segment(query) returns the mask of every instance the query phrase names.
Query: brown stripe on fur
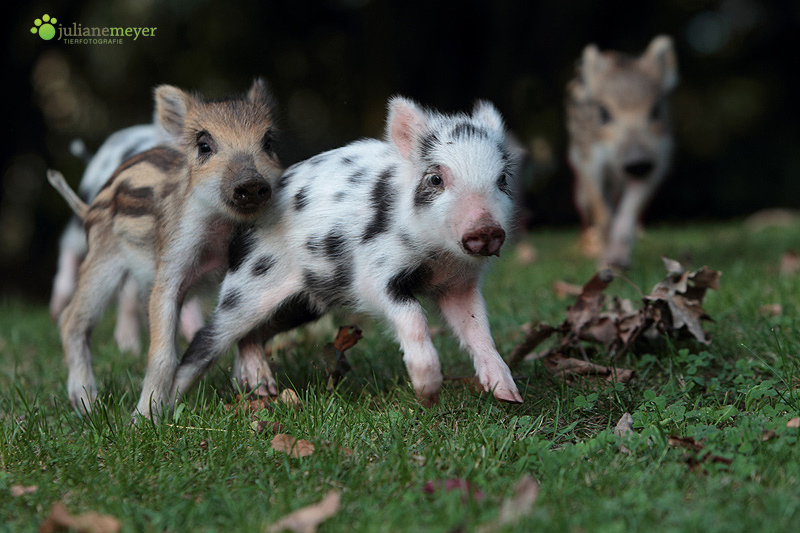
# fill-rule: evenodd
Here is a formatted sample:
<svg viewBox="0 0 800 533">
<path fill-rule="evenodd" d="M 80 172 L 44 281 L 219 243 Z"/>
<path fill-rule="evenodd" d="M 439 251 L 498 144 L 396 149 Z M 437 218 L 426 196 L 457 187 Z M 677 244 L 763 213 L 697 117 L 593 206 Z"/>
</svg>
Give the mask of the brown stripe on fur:
<svg viewBox="0 0 800 533">
<path fill-rule="evenodd" d="M 173 194 L 177 191 L 179 187 L 179 183 L 176 181 L 169 181 L 165 183 L 161 191 L 161 198 L 165 198 Z"/>
<path fill-rule="evenodd" d="M 119 174 L 136 165 L 142 163 L 149 163 L 165 173 L 169 173 L 174 171 L 184 164 L 185 157 L 182 153 L 175 149 L 167 146 L 158 146 L 136 155 L 121 164 L 103 186 L 101 191 L 107 188 L 113 184 Z"/>
<path fill-rule="evenodd" d="M 135 217 L 153 214 L 155 207 L 155 195 L 152 187 L 131 187 L 129 183 L 125 181 L 118 186 L 113 201 L 113 209 L 115 214 Z"/>
</svg>

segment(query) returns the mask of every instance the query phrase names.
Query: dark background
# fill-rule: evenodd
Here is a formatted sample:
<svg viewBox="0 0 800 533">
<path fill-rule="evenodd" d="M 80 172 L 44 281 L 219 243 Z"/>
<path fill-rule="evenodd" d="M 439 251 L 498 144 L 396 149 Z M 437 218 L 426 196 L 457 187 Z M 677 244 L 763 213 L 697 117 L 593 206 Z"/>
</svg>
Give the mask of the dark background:
<svg viewBox="0 0 800 533">
<path fill-rule="evenodd" d="M 798 124 L 800 2 L 740 0 L 609 1 L 581 0 L 420 2 L 367 0 L 292 1 L 88 0 L 17 3 L 4 6 L 3 83 L 5 123 L 0 174 L 0 293 L 46 302 L 55 268 L 58 240 L 70 210 L 45 181 L 45 168 L 59 168 L 76 187 L 84 165 L 68 153 L 69 141 L 80 136 L 93 151 L 114 130 L 151 120 L 151 88 L 165 82 L 215 97 L 246 90 L 255 75 L 266 76 L 280 104 L 283 139 L 277 150 L 286 164 L 361 137 L 382 135 L 386 98 L 400 93 L 443 111 L 467 110 L 478 97 L 494 101 L 521 142 L 531 149 L 536 164 L 525 174 L 532 227 L 577 224 L 570 197 L 572 178 L 566 165 L 562 99 L 565 85 L 584 46 L 588 43 L 638 54 L 656 34 L 665 33 L 675 38 L 682 82 L 672 98 L 678 148 L 671 175 L 647 214 L 648 222 L 738 218 L 766 207 L 797 207 L 800 202 L 800 128 Z M 57 40 L 45 41 L 29 32 L 34 20 L 47 13 L 66 26 L 157 26 L 155 37 L 126 38 L 122 45 L 68 45 Z"/>
</svg>

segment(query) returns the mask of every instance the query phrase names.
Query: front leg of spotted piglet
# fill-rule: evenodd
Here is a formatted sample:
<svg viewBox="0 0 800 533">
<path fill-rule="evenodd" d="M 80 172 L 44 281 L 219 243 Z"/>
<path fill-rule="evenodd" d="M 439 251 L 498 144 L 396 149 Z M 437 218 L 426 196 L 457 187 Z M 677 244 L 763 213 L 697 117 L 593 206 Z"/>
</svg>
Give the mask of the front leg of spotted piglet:
<svg viewBox="0 0 800 533">
<path fill-rule="evenodd" d="M 426 317 L 423 309 L 416 301 L 393 309 L 388 314 L 397 336 L 404 355 L 404 360 L 413 386 L 421 404 L 425 406 L 430 406 L 438 403 L 442 380 L 441 367 L 437 352 L 432 342 Z"/>
<path fill-rule="evenodd" d="M 441 312 L 465 349 L 469 352 L 473 359 L 479 381 L 486 392 L 491 391 L 497 399 L 518 404 L 523 401 L 508 367 L 497 351 L 491 336 L 484 300 L 476 284 L 471 284 L 465 288 L 448 292 L 439 298 L 438 302 Z"/>
</svg>

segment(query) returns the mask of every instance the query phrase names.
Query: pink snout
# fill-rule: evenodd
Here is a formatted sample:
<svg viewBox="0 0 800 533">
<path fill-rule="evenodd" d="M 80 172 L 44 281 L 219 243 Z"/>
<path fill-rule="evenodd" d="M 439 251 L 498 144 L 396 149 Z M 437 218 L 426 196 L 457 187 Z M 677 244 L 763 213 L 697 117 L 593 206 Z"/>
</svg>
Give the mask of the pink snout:
<svg viewBox="0 0 800 533">
<path fill-rule="evenodd" d="M 503 244 L 505 239 L 505 232 L 500 226 L 494 225 L 480 227 L 470 231 L 462 236 L 462 246 L 467 253 L 472 255 L 483 256 L 499 255 L 499 251 Z"/>
</svg>

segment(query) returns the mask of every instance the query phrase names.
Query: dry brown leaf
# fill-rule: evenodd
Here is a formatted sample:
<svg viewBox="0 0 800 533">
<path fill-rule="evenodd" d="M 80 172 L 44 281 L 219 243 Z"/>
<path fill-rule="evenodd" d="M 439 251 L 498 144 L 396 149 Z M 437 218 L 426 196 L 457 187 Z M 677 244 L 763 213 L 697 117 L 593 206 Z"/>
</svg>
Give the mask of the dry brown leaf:
<svg viewBox="0 0 800 533">
<path fill-rule="evenodd" d="M 540 323 L 534 328 L 529 329 L 526 333 L 525 339 L 513 349 L 506 359 L 506 363 L 510 369 L 514 369 L 519 362 L 542 342 L 551 336 L 557 329 L 545 323 Z"/>
<path fill-rule="evenodd" d="M 65 530 L 75 530 L 82 533 L 112 533 L 120 531 L 122 524 L 118 519 L 112 516 L 91 512 L 75 515 L 71 514 L 62 502 L 56 502 L 51 509 L 50 513 L 41 525 L 39 529 L 40 533 L 52 533 Z"/>
<path fill-rule="evenodd" d="M 552 288 L 558 299 L 562 300 L 569 296 L 577 296 L 581 294 L 583 289 L 580 285 L 570 283 L 562 280 L 558 280 L 553 283 Z"/>
<path fill-rule="evenodd" d="M 351 367 L 345 355 L 345 351 L 353 346 L 363 337 L 361 329 L 356 326 L 352 325 L 350 326 L 343 326 L 338 329 L 337 334 L 334 341 L 325 345 L 322 350 L 322 356 L 327 374 L 328 390 L 332 391 L 338 384 L 347 372 L 351 371 Z"/>
<path fill-rule="evenodd" d="M 622 416 L 616 425 L 614 431 L 615 435 L 620 438 L 633 434 L 633 419 L 631 414 L 626 412 Z M 621 443 L 619 446 L 619 451 L 623 453 L 630 453 L 630 450 Z"/>
<path fill-rule="evenodd" d="M 569 385 L 571 378 L 575 377 L 594 378 L 602 378 L 612 383 L 626 383 L 632 379 L 635 374 L 633 370 L 621 368 L 609 367 L 592 363 L 587 361 L 566 357 L 558 353 L 554 353 L 543 359 L 545 367 L 551 372 L 558 377 L 566 380 Z"/>
<path fill-rule="evenodd" d="M 255 412 L 263 410 L 273 410 L 274 408 L 272 404 L 275 400 L 270 397 L 243 398 L 241 394 L 235 394 L 235 403 L 228 404 L 224 404 L 224 407 L 228 412 L 236 409 L 240 409 L 246 412 Z"/>
<path fill-rule="evenodd" d="M 615 435 L 619 437 L 623 437 L 634 433 L 633 430 L 633 419 L 631 414 L 626 412 L 622 416 L 616 425 L 614 431 Z"/>
<path fill-rule="evenodd" d="M 473 392 L 480 393 L 484 392 L 484 389 L 477 376 L 444 376 L 443 380 L 462 386 Z"/>
<path fill-rule="evenodd" d="M 703 450 L 704 446 L 693 438 L 689 437 L 670 436 L 668 439 L 668 444 L 673 447 L 680 447 L 689 449 L 697 452 Z"/>
<path fill-rule="evenodd" d="M 510 498 L 505 499 L 501 505 L 497 519 L 491 522 L 481 525 L 478 529 L 478 533 L 488 533 L 499 530 L 505 527 L 516 525 L 523 518 L 531 513 L 538 498 L 539 492 L 539 485 L 530 474 L 526 474 L 515 484 L 514 493 Z"/>
<path fill-rule="evenodd" d="M 272 448 L 277 451 L 286 453 L 293 457 L 304 457 L 313 454 L 315 449 L 314 445 L 309 441 L 301 439 L 296 439 L 290 435 L 283 433 L 274 436 L 271 442 Z"/>
<path fill-rule="evenodd" d="M 561 377 L 578 375 L 599 376 L 618 382 L 628 381 L 633 375 L 633 371 L 622 369 L 614 370 L 588 362 L 590 354 L 596 349 L 586 342 L 603 345 L 612 358 L 628 350 L 640 339 L 653 341 L 660 335 L 686 334 L 705 344 L 711 343 L 700 323 L 710 318 L 701 305 L 708 289 L 718 289 L 721 273 L 704 267 L 692 272 L 686 271 L 678 261 L 663 257 L 663 263 L 669 274 L 647 296 L 643 296 L 643 305 L 638 308 L 630 300 L 613 297 L 608 302 L 604 292 L 615 276 L 609 269 L 598 272 L 581 288 L 574 304 L 567 309 L 565 320 L 557 327 L 542 323 L 526 331 L 524 340 L 513 349 L 505 361 L 512 370 L 523 359 L 543 359 L 547 368 Z M 558 334 L 556 343 L 546 350 L 531 354 L 533 350 L 554 334 Z"/>
<path fill-rule="evenodd" d="M 465 503 L 471 500 L 478 502 L 484 499 L 484 493 L 472 483 L 465 479 L 461 478 L 443 480 L 427 481 L 422 490 L 428 494 L 434 494 L 438 491 L 442 491 L 449 492 L 457 489 L 461 494 L 461 500 Z"/>
<path fill-rule="evenodd" d="M 759 307 L 759 315 L 766 317 L 775 317 L 783 315 L 783 309 L 782 305 L 777 303 L 771 304 L 765 304 Z"/>
<path fill-rule="evenodd" d="M 662 315 L 659 326 L 667 331 L 680 331 L 684 329 L 700 342 L 706 344 L 711 343 L 702 328 L 701 321 L 710 319 L 701 305 L 707 290 L 711 289 L 718 290 L 719 284 L 720 272 L 703 267 L 694 272 L 688 272 L 676 261 L 666 258 L 662 258 L 669 273 L 667 277 L 656 285 L 649 295 L 645 296 L 646 303 L 660 309 Z"/>
<path fill-rule="evenodd" d="M 286 404 L 291 407 L 300 408 L 302 407 L 302 402 L 295 391 L 291 389 L 284 389 L 280 394 L 278 398 L 282 402 Z"/>
<path fill-rule="evenodd" d="M 800 271 L 800 255 L 796 252 L 791 250 L 786 252 L 781 256 L 779 269 L 780 275 L 788 276 L 796 274 Z"/>
<path fill-rule="evenodd" d="M 259 434 L 271 433 L 272 435 L 276 435 L 283 432 L 283 426 L 279 422 L 275 422 L 258 420 L 253 420 L 250 425 L 252 430 Z"/>
<path fill-rule="evenodd" d="M 536 248 L 529 243 L 523 241 L 518 244 L 515 249 L 515 258 L 517 262 L 523 265 L 529 265 L 536 262 L 538 254 Z"/>
<path fill-rule="evenodd" d="M 605 298 L 603 292 L 608 286 L 613 279 L 613 273 L 607 269 L 599 272 L 588 281 L 584 286 L 581 293 L 574 304 L 567 309 L 567 322 L 571 330 L 576 336 L 580 335 L 582 329 L 588 324 L 594 322 L 599 315 Z"/>
<path fill-rule="evenodd" d="M 284 531 L 288 531 L 296 533 L 314 533 L 319 525 L 326 520 L 334 516 L 340 510 L 341 499 L 339 491 L 333 490 L 328 493 L 320 502 L 299 509 L 281 518 L 281 519 L 265 528 L 266 533 L 279 533 Z"/>
<path fill-rule="evenodd" d="M 338 329 L 337 334 L 333 343 L 335 348 L 341 352 L 343 352 L 354 346 L 363 336 L 362 331 L 358 326 L 352 325 L 348 326 L 343 326 Z"/>
<path fill-rule="evenodd" d="M 13 485 L 10 490 L 10 495 L 15 498 L 27 494 L 33 493 L 38 490 L 38 486 L 31 486 Z"/>
<path fill-rule="evenodd" d="M 796 417 L 789 420 L 786 425 L 787 428 L 799 428 L 800 426 L 800 417 Z"/>
</svg>

